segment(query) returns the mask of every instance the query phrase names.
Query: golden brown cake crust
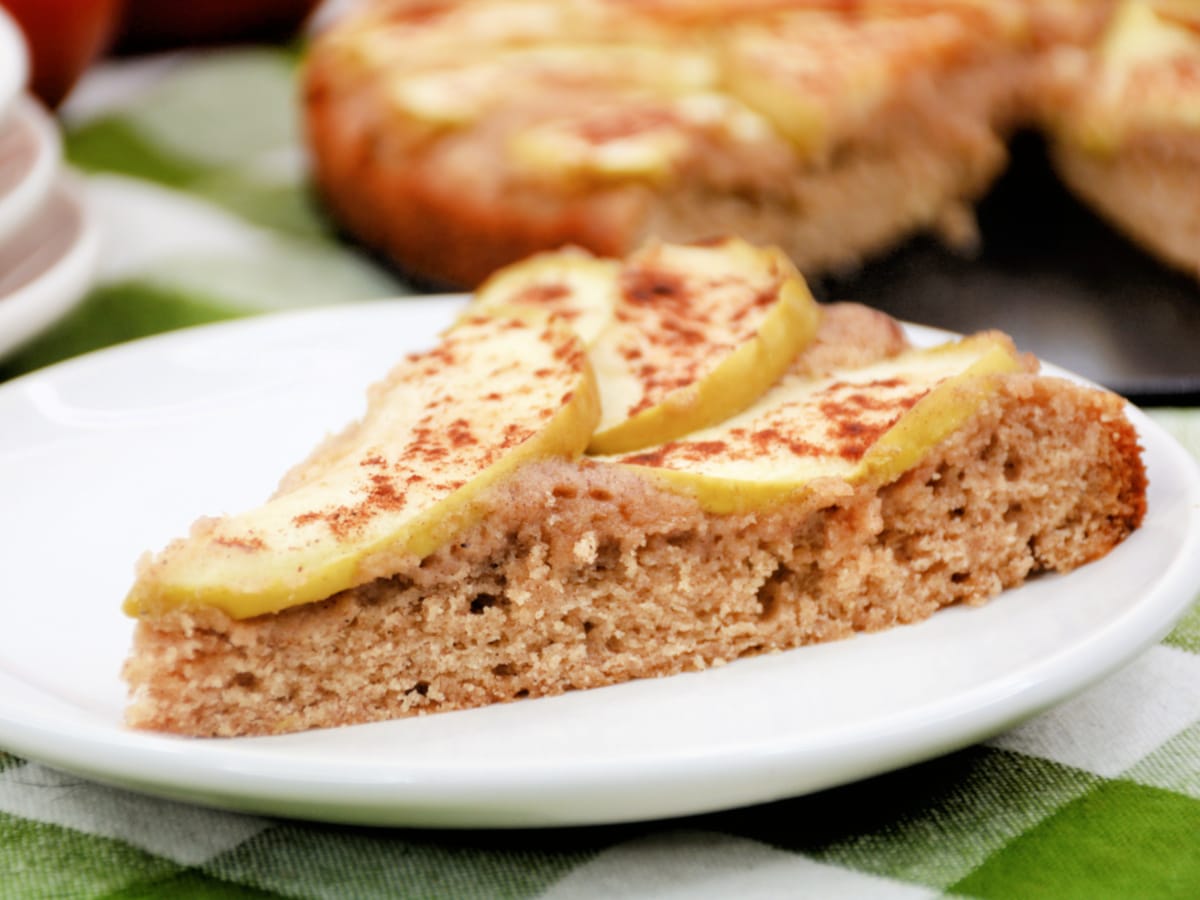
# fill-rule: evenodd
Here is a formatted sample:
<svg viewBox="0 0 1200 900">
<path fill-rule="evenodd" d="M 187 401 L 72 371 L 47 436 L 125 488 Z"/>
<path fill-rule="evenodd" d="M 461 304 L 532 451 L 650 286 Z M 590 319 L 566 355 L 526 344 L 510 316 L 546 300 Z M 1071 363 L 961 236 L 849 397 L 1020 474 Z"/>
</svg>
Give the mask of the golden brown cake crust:
<svg viewBox="0 0 1200 900">
<path fill-rule="evenodd" d="M 1041 571 L 1068 571 L 1106 553 L 1140 523 L 1145 511 L 1145 482 L 1137 439 L 1117 397 L 1059 380 L 1020 374 L 1003 376 L 1001 387 L 972 420 L 897 481 L 879 488 L 828 481 L 766 513 L 713 515 L 620 466 L 559 461 L 535 463 L 491 495 L 493 513 L 425 560 L 377 558 L 379 579 L 314 604 L 239 622 L 216 610 L 179 610 L 139 623 L 125 675 L 132 688 L 131 725 L 200 736 L 272 733 L 456 709 L 704 668 L 748 656 L 922 620 L 944 605 L 982 602 Z"/>
</svg>

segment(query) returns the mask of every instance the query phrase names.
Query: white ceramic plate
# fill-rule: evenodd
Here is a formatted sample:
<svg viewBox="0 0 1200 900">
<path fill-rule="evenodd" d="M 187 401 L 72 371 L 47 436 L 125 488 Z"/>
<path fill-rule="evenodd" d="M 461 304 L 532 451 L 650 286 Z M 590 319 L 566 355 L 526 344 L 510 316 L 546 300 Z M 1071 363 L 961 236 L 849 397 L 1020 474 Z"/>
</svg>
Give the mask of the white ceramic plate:
<svg viewBox="0 0 1200 900">
<path fill-rule="evenodd" d="M 7 119 L 0 121 L 0 243 L 6 239 L 31 218 L 44 201 L 60 168 L 61 143 L 57 125 L 42 105 L 31 97 L 19 97 Z"/>
<path fill-rule="evenodd" d="M 0 123 L 2 123 L 13 102 L 24 88 L 29 74 L 29 61 L 23 32 L 4 8 L 0 6 Z"/>
<path fill-rule="evenodd" d="M 1137 411 L 1131 412 L 1145 442 L 1151 485 L 1146 525 L 1109 556 L 1070 575 L 1040 578 L 980 609 L 950 609 L 921 625 L 732 664 L 717 670 L 457 713 L 269 738 L 197 740 L 130 732 L 120 725 L 124 691 L 117 677 L 133 626 L 118 610 L 139 553 L 183 532 L 195 517 L 254 505 L 322 435 L 362 412 L 364 387 L 406 351 L 428 345 L 459 307 L 451 298 L 428 298 L 338 308 L 206 327 L 126 345 L 34 373 L 0 388 L 0 548 L 0 747 L 82 775 L 147 792 L 235 809 L 365 824 L 512 826 L 610 822 L 693 813 L 797 795 L 904 765 L 981 740 L 1068 696 L 1124 663 L 1164 634 L 1200 588 L 1200 473 L 1184 450 Z"/>
<path fill-rule="evenodd" d="M 60 176 L 30 220 L 6 240 L 0 241 L 0 357 L 16 349 L 65 314 L 82 299 L 93 278 L 99 247 L 98 233 L 79 187 L 69 178 Z"/>
</svg>

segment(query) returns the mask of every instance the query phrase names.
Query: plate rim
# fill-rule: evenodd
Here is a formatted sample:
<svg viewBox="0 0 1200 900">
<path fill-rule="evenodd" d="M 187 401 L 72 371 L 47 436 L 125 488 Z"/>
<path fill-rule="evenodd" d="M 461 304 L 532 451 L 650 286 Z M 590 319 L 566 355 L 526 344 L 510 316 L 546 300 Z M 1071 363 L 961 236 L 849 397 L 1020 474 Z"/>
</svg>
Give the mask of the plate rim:
<svg viewBox="0 0 1200 900">
<path fill-rule="evenodd" d="M 87 200 L 83 183 L 69 172 L 59 171 L 44 199 L 43 209 L 55 202 L 57 194 L 70 206 L 77 219 L 77 233 L 61 254 L 30 280 L 7 293 L 0 295 L 0 359 L 19 349 L 64 316 L 84 299 L 93 280 L 99 259 L 101 239 L 99 226 Z M 40 210 L 32 214 L 36 218 Z"/>
<path fill-rule="evenodd" d="M 531 790 L 606 791 L 618 780 L 625 791 L 652 782 L 695 787 L 736 761 L 743 783 L 763 768 L 776 769 L 789 758 L 793 764 L 821 750 L 784 743 L 735 753 L 730 747 L 692 759 L 684 767 L 672 756 L 639 761 L 634 778 L 612 771 L 581 773 L 574 765 L 536 771 L 510 763 L 457 774 L 453 783 L 420 780 L 420 767 L 381 781 L 378 771 L 360 778 L 348 776 L 314 786 L 304 770 L 329 766 L 310 760 L 264 782 L 264 769 L 270 767 L 270 753 L 238 761 L 236 751 L 180 755 L 180 745 L 198 746 L 190 739 L 133 732 L 116 722 L 91 739 L 88 747 L 102 747 L 119 757 L 99 767 L 58 746 L 65 736 L 48 721 L 13 721 L 7 689 L 15 679 L 0 671 L 0 740 L 14 752 L 97 780 L 148 793 L 244 811 L 359 824 L 470 827 L 527 827 L 531 825 L 596 824 L 697 813 L 802 794 L 876 774 L 966 746 L 1051 706 L 1115 671 L 1166 634 L 1174 622 L 1190 608 L 1200 583 L 1200 465 L 1168 432 L 1135 407 L 1128 409 L 1149 456 L 1152 444 L 1162 467 L 1184 480 L 1190 511 L 1180 548 L 1149 589 L 1121 607 L 1121 614 L 1088 640 L 1105 648 L 1101 663 L 1078 648 L 1040 658 L 1032 668 L 1042 676 L 1018 690 L 1003 688 L 998 678 L 939 702 L 954 728 L 943 729 L 931 750 L 929 735 L 900 726 L 900 750 L 872 763 L 863 761 L 881 728 L 880 720 L 848 726 L 850 745 L 843 766 L 845 777 L 827 778 L 798 792 L 785 788 L 774 796 L 748 794 L 735 803 L 680 805 L 648 815 L 563 817 L 544 808 L 512 811 L 472 809 L 472 795 L 485 788 L 495 791 L 497 775 L 507 780 L 495 799 L 516 804 Z M 97 356 L 145 350 L 148 343 L 190 343 L 201 332 L 269 326 L 284 317 L 340 316 L 381 309 L 379 300 L 202 325 L 104 349 L 12 380 L 0 388 L 0 394 L 24 381 L 91 364 Z M 441 305 L 449 312 L 461 294 L 398 298 L 397 304 Z M 952 332 L 905 324 L 910 334 L 936 340 Z M 203 746 L 236 747 L 241 741 L 270 742 L 275 738 L 239 738 Z M 910 712 L 883 719 L 883 730 L 903 725 Z M 1078 378 L 1046 364 L 1047 374 Z"/>
<path fill-rule="evenodd" d="M 3 123 L 10 111 L 13 103 L 24 89 L 30 74 L 29 53 L 23 30 L 14 17 L 4 8 L 0 6 L 0 123 Z"/>
<path fill-rule="evenodd" d="M 6 193 L 0 195 L 0 242 L 6 240 L 26 222 L 36 216 L 41 205 L 54 189 L 56 177 L 61 167 L 62 145 L 60 132 L 50 114 L 36 98 L 25 94 L 17 98 L 7 117 L 0 119 L 0 129 L 26 129 L 32 134 L 36 147 L 34 160 L 22 180 Z"/>
</svg>

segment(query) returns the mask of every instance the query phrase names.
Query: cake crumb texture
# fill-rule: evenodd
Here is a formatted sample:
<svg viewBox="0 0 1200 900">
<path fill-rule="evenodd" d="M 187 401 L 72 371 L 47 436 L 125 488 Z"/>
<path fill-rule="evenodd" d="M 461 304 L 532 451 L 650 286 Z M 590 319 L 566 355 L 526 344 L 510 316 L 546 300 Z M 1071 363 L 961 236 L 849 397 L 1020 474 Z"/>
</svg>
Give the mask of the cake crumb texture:
<svg viewBox="0 0 1200 900">
<path fill-rule="evenodd" d="M 1000 387 L 968 424 L 934 448 L 920 464 L 886 486 L 822 482 L 766 512 L 718 516 L 618 465 L 558 460 L 533 463 L 488 495 L 491 513 L 430 556 L 373 559 L 374 570 L 389 574 L 320 602 L 238 622 L 216 609 L 179 609 L 139 622 L 125 674 L 133 695 L 126 718 L 135 727 L 202 736 L 270 734 L 465 708 L 707 668 L 745 657 L 919 621 L 950 604 L 979 604 L 1043 571 L 1067 572 L 1106 553 L 1142 522 L 1146 480 L 1137 439 L 1118 397 L 1057 379 L 1021 374 L 1002 376 Z"/>
</svg>

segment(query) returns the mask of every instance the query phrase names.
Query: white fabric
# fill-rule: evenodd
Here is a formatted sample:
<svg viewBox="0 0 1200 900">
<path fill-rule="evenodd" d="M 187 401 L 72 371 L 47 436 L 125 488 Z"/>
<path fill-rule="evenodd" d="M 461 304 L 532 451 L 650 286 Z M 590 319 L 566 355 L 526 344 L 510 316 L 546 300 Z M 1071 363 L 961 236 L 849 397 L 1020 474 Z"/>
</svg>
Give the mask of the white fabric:
<svg viewBox="0 0 1200 900">
<path fill-rule="evenodd" d="M 122 840 L 147 851 L 185 865 L 197 865 L 241 844 L 269 826 L 269 820 L 148 797 L 100 785 L 35 764 L 11 766 L 0 773 L 0 811 L 94 835 Z"/>
<path fill-rule="evenodd" d="M 747 839 L 702 832 L 674 832 L 625 843 L 605 851 L 595 859 L 574 869 L 542 895 L 542 900 L 607 900 L 619 897 L 653 898 L 657 900 L 702 900 L 706 898 L 735 898 L 739 900 L 774 900 L 780 898 L 872 897 L 876 900 L 914 900 L 939 895 L 927 888 L 898 882 L 815 861 Z"/>
<path fill-rule="evenodd" d="M 1048 759 L 1106 777 L 1116 777 L 1188 726 L 1200 720 L 1200 656 L 1162 645 L 1152 648 L 1128 666 L 1082 694 L 1030 722 L 990 741 L 988 745 Z"/>
</svg>

